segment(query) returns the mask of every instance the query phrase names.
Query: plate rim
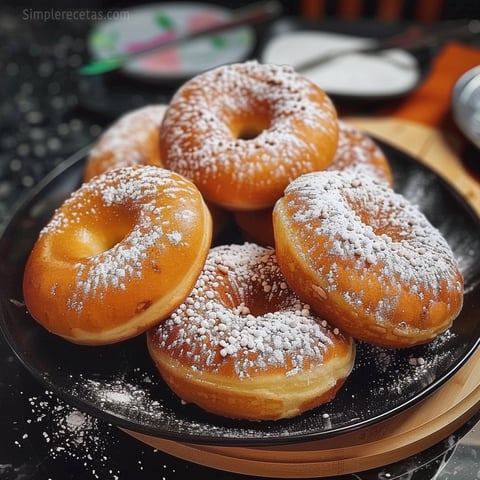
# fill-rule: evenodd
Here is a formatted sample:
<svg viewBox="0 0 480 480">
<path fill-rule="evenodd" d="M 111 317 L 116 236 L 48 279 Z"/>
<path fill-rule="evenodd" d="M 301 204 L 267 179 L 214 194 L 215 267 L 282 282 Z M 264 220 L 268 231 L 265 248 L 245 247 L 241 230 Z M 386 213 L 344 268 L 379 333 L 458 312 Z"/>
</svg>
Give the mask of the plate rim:
<svg viewBox="0 0 480 480">
<path fill-rule="evenodd" d="M 456 360 L 445 374 L 415 394 L 406 402 L 375 416 L 362 421 L 337 427 L 333 430 L 315 430 L 311 432 L 295 433 L 280 437 L 265 437 L 211 436 L 203 434 L 168 431 L 164 429 L 160 432 L 152 426 L 138 424 L 124 417 L 100 408 L 96 403 L 85 398 L 79 399 L 74 394 L 58 386 L 27 361 L 18 350 L 17 345 L 6 325 L 4 306 L 8 299 L 0 296 L 0 330 L 9 347 L 23 366 L 39 383 L 53 392 L 62 400 L 91 415 L 119 427 L 160 438 L 197 444 L 233 446 L 260 446 L 294 444 L 332 437 L 380 423 L 413 407 L 439 388 L 454 376 L 480 346 L 480 335 L 470 343 L 468 348 L 460 358 Z M 0 242 L 4 241 L 5 236 L 15 218 L 23 212 L 45 188 L 63 173 L 85 159 L 92 145 L 86 145 L 68 157 L 53 169 L 22 198 L 15 204 L 6 220 L 0 227 Z M 435 181 L 440 183 L 455 197 L 462 209 L 470 218 L 480 232 L 480 218 L 461 193 L 446 179 L 426 165 L 421 160 L 399 148 L 372 135 L 368 135 L 381 147 L 394 152 L 425 171 L 435 176 Z"/>
</svg>

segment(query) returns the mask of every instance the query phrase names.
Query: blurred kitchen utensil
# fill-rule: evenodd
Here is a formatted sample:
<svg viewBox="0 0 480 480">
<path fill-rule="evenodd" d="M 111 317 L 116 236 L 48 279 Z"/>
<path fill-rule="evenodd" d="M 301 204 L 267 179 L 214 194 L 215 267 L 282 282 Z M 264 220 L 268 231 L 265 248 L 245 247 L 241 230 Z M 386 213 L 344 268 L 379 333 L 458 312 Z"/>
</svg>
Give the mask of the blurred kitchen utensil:
<svg viewBox="0 0 480 480">
<path fill-rule="evenodd" d="M 390 37 L 379 39 L 371 39 L 358 48 L 334 49 L 328 52 L 324 52 L 317 56 L 306 60 L 294 66 L 298 72 L 302 72 L 345 55 L 356 54 L 373 54 L 393 49 L 400 49 L 406 51 L 414 51 L 423 48 L 435 47 L 450 39 L 458 39 L 456 40 L 468 39 L 480 34 L 480 20 L 464 20 L 460 21 L 448 21 L 425 27 L 413 26 L 401 33 Z M 392 61 L 396 61 L 393 57 Z"/>
</svg>

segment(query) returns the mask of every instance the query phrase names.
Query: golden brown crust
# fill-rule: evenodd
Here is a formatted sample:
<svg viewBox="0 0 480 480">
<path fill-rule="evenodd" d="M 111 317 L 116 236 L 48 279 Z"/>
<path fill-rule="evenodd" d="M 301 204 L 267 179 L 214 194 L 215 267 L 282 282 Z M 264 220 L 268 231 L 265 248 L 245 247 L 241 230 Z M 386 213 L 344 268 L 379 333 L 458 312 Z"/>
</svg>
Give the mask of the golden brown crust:
<svg viewBox="0 0 480 480">
<path fill-rule="evenodd" d="M 337 144 L 338 130 L 336 110 L 325 92 L 287 66 L 262 65 L 254 61 L 241 64 L 226 65 L 197 76 L 183 85 L 173 98 L 165 115 L 161 130 L 161 152 L 166 166 L 193 180 L 207 200 L 232 210 L 254 210 L 272 206 L 288 183 L 302 173 L 325 168 L 332 160 Z"/>
<path fill-rule="evenodd" d="M 326 367 L 302 372 L 294 378 L 281 374 L 269 373 L 245 380 L 229 379 L 217 374 L 191 374 L 191 370 L 169 354 L 155 348 L 149 343 L 149 351 L 164 380 L 183 402 L 195 404 L 209 412 L 226 417 L 253 421 L 276 420 L 293 417 L 333 400 L 343 385 L 349 372 L 345 367 L 351 354 L 351 350 L 345 352 L 342 359 L 339 354 Z M 331 378 L 341 373 L 341 377 L 331 383 Z"/>
<path fill-rule="evenodd" d="M 388 187 L 365 177 L 354 177 L 342 172 L 320 172 L 299 178 L 289 186 L 284 197 L 276 205 L 273 216 L 276 248 L 279 263 L 287 281 L 302 299 L 310 303 L 315 311 L 353 337 L 381 346 L 399 348 L 427 342 L 446 330 L 460 311 L 463 301 L 463 279 L 450 248 L 442 236 L 415 207 Z"/>
<path fill-rule="evenodd" d="M 150 105 L 129 112 L 118 119 L 102 134 L 93 147 L 87 159 L 84 172 L 84 181 L 88 181 L 95 176 L 112 169 L 138 165 L 147 165 L 162 166 L 160 151 L 160 128 L 167 106 L 163 105 Z"/>
<path fill-rule="evenodd" d="M 332 399 L 352 369 L 354 360 L 354 345 L 352 339 L 309 312 L 309 306 L 301 302 L 286 285 L 276 262 L 274 250 L 251 244 L 215 247 L 210 251 L 204 268 L 191 294 L 165 322 L 149 330 L 147 340 L 149 351 L 161 375 L 182 400 L 193 403 L 210 412 L 228 417 L 255 420 L 269 420 L 292 417 Z"/>
<path fill-rule="evenodd" d="M 202 267 L 210 245 L 212 228 L 210 214 L 194 184 L 174 173 L 158 167 L 142 166 L 113 170 L 96 177 L 76 191 L 57 211 L 41 233 L 33 248 L 25 268 L 23 286 L 25 303 L 32 316 L 48 330 L 73 342 L 88 344 L 103 344 L 117 342 L 138 334 L 160 321 L 181 303 L 192 287 Z"/>
</svg>

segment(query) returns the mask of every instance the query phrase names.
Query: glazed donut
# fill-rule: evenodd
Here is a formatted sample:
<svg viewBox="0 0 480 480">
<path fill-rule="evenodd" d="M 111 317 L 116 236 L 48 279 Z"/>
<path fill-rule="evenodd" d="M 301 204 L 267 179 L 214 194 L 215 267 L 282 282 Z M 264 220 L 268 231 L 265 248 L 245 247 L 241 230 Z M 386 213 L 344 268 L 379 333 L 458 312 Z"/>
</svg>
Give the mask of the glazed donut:
<svg viewBox="0 0 480 480">
<path fill-rule="evenodd" d="M 339 171 L 348 171 L 354 173 L 366 174 L 392 187 L 394 183 L 393 175 L 388 161 L 385 155 L 379 146 L 369 137 L 365 135 L 352 125 L 343 120 L 338 120 L 339 134 L 337 149 L 333 160 L 326 170 Z"/>
<path fill-rule="evenodd" d="M 24 273 L 23 287 L 25 304 L 32 317 L 48 330 L 75 343 L 84 344 L 105 344 L 117 342 L 137 335 L 169 315 L 183 300 L 191 290 L 202 267 L 210 246 L 211 232 L 210 214 L 198 190 L 191 182 L 174 173 L 159 167 L 138 166 L 111 170 L 86 182 L 59 207 L 48 224 L 41 231 L 28 259 Z"/>
<path fill-rule="evenodd" d="M 356 176 L 343 172 L 324 172 L 302 175 L 289 185 L 283 198 L 278 201 L 273 212 L 273 223 L 278 262 L 291 288 L 320 315 L 354 338 L 384 347 L 400 348 L 428 342 L 447 329 L 460 311 L 463 301 L 463 279 L 449 245 L 440 233 L 414 205 L 387 186 L 366 176 Z"/>
<path fill-rule="evenodd" d="M 99 138 L 90 152 L 84 169 L 84 180 L 87 181 L 99 174 L 114 168 L 138 165 L 162 165 L 159 143 L 159 131 L 167 106 L 162 104 L 143 107 L 125 114 L 110 126 Z"/>
<path fill-rule="evenodd" d="M 231 418 L 253 420 L 272 420 L 291 417 L 329 401 L 334 397 L 353 367 L 354 359 L 354 344 L 351 338 L 310 313 L 308 305 L 302 303 L 286 285 L 277 264 L 274 250 L 246 243 L 241 245 L 222 245 L 211 249 L 202 272 L 191 294 L 179 308 L 163 323 L 150 329 L 147 334 L 147 343 L 150 354 L 164 380 L 183 401 L 194 404 L 211 413 Z"/>
<path fill-rule="evenodd" d="M 288 66 L 266 65 L 251 61 L 240 64 L 225 65 L 198 75 L 187 82 L 178 90 L 169 104 L 160 132 L 161 155 L 166 166 L 192 180 L 207 200 L 232 210 L 255 210 L 273 205 L 290 181 L 303 173 L 326 168 L 333 158 L 337 144 L 338 130 L 336 111 L 331 101 L 321 89 Z"/>
</svg>

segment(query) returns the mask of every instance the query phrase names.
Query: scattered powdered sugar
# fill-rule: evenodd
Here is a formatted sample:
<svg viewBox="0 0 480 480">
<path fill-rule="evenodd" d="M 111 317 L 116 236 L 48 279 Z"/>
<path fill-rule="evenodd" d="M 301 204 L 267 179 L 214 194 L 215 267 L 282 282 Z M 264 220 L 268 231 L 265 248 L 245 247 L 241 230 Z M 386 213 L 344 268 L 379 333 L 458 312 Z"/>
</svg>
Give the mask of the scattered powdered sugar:
<svg viewBox="0 0 480 480">
<path fill-rule="evenodd" d="M 452 366 L 452 347 L 458 340 L 452 331 L 448 330 L 430 342 L 413 348 L 402 349 L 382 348 L 365 342 L 357 341 L 357 357 L 352 375 L 357 383 L 356 388 L 349 390 L 347 384 L 344 393 L 347 397 L 350 392 L 353 397 L 359 397 L 352 402 L 358 409 L 359 417 L 363 419 L 384 415 L 386 406 L 393 411 L 398 408 L 404 409 L 409 405 L 413 405 L 430 392 L 433 385 L 438 385 Z M 342 404 L 346 399 L 339 399 Z"/>
<path fill-rule="evenodd" d="M 170 233 L 165 234 L 171 244 L 174 245 L 176 245 L 181 242 L 182 238 L 182 234 L 181 233 L 177 231 L 174 231 Z"/>
<path fill-rule="evenodd" d="M 31 415 L 26 418 L 26 423 L 40 429 L 43 441 L 47 449 L 48 455 L 52 460 L 59 459 L 77 462 L 92 474 L 91 478 L 117 480 L 121 477 L 121 473 L 111 460 L 111 452 L 115 450 L 118 440 L 112 435 L 108 433 L 108 426 L 104 426 L 100 420 L 82 412 L 74 407 L 65 403 L 57 398 L 51 391 L 47 390 L 42 394 L 37 396 L 28 397 L 28 401 L 31 407 Z M 19 448 L 29 448 L 30 435 L 25 433 L 15 442 Z"/>
<path fill-rule="evenodd" d="M 273 249 L 267 249 L 249 243 L 241 245 L 225 245 L 213 248 L 210 252 L 203 270 L 191 294 L 173 314 L 156 328 L 152 336 L 156 348 L 165 349 L 192 363 L 192 368 L 214 372 L 221 369 L 226 356 L 234 360 L 235 373 L 240 378 L 251 376 L 272 366 L 287 368 L 286 375 L 295 375 L 305 368 L 320 365 L 326 351 L 332 348 L 334 341 L 346 341 L 339 331 L 330 327 L 326 323 L 311 313 L 309 305 L 302 303 L 287 286 L 279 269 Z"/>
<path fill-rule="evenodd" d="M 461 295 L 463 288 L 454 255 L 445 239 L 437 229 L 432 226 L 417 207 L 385 185 L 364 176 L 352 175 L 345 172 L 317 172 L 300 177 L 290 184 L 285 193 L 285 202 L 294 230 L 302 239 L 300 243 L 307 245 L 301 254 L 326 282 L 326 293 L 337 289 L 337 276 L 341 262 L 352 263 L 351 273 L 362 279 L 369 266 L 378 270 L 377 274 L 380 282 L 387 293 L 384 299 L 375 304 L 369 311 L 380 321 L 388 316 L 390 312 L 395 310 L 401 284 L 409 288 L 409 293 L 428 305 L 429 299 L 425 299 L 427 291 L 431 292 L 431 296 L 436 297 L 444 291 L 445 286 Z M 364 293 L 352 291 L 344 292 L 345 299 L 353 306 L 358 305 L 368 306 L 363 297 Z M 326 257 L 339 259 L 327 269 L 324 261 Z M 328 239 L 321 247 L 316 240 L 320 235 Z"/>
<path fill-rule="evenodd" d="M 438 196 L 435 187 L 438 183 L 438 178 L 432 171 L 425 174 L 412 174 L 407 177 L 409 178 L 404 179 L 402 187 L 402 195 L 410 201 L 408 202 L 418 205 L 422 205 L 422 210 L 424 211 L 429 210 L 430 211 L 434 210 L 436 206 L 435 202 L 438 202 Z"/>
<path fill-rule="evenodd" d="M 79 380 L 72 388 L 72 393 L 77 397 L 81 397 L 94 404 L 105 412 L 112 412 L 117 416 L 130 419 L 139 424 L 145 425 L 158 422 L 158 419 L 167 417 L 169 413 L 168 409 L 160 400 L 151 395 L 151 391 L 159 388 L 160 378 L 154 371 L 152 376 L 140 367 L 134 367 L 130 373 L 134 376 L 133 380 L 121 375 L 109 379 L 81 376 Z"/>
<path fill-rule="evenodd" d="M 465 279 L 465 287 L 464 294 L 474 291 L 480 285 L 480 278 L 476 274 L 478 252 L 480 251 L 480 239 L 475 240 L 479 245 L 472 244 L 472 239 L 465 236 L 456 235 L 458 236 L 455 239 L 450 236 L 449 240 L 455 240 L 455 242 L 452 246 L 455 250 L 455 255 L 460 269 Z"/>
<path fill-rule="evenodd" d="M 178 478 L 179 473 L 178 468 L 186 471 L 182 474 L 188 473 L 188 466 L 165 456 L 158 450 L 133 439 L 113 426 L 76 408 L 60 399 L 51 390 L 47 390 L 27 397 L 24 392 L 20 392 L 21 397 L 25 394 L 28 407 L 24 418 L 25 430 L 17 423 L 15 428 L 18 432 L 14 447 L 25 450 L 25 458 L 29 458 L 32 453 L 32 445 L 35 445 L 35 455 L 40 455 L 38 464 L 32 464 L 38 471 L 34 478 L 44 478 L 43 474 L 49 474 L 45 478 L 59 480 L 66 478 L 73 478 L 109 480 L 119 480 L 125 478 L 157 478 L 165 480 L 169 478 Z M 10 478 L 24 478 L 23 474 L 15 469 L 15 475 Z M 6 469 L 7 478 L 14 474 L 13 467 Z M 0 477 L 2 477 L 2 466 L 0 466 Z"/>
<path fill-rule="evenodd" d="M 217 68 L 193 78 L 182 87 L 173 98 L 162 125 L 161 138 L 166 151 L 165 157 L 168 167 L 192 179 L 199 187 L 218 180 L 229 181 L 237 188 L 256 188 L 260 191 L 271 188 L 280 180 L 284 182 L 318 166 L 319 159 L 332 152 L 324 152 L 324 145 L 337 135 L 336 114 L 331 101 L 311 83 L 288 66 L 263 65 L 253 61 Z M 249 125 L 255 132 L 241 132 L 242 124 Z M 319 162 L 327 165 L 329 158 Z"/>
<path fill-rule="evenodd" d="M 401 389 L 402 386 L 411 385 L 418 389 L 418 382 L 424 382 L 426 387 L 436 377 L 438 369 L 442 370 L 451 360 L 451 352 L 448 346 L 455 342 L 455 334 L 448 330 L 427 343 L 410 349 L 396 349 L 379 347 L 365 342 L 357 341 L 357 356 L 356 369 L 366 368 L 370 370 L 372 376 L 385 384 L 389 383 L 389 388 Z M 393 371 L 397 375 L 394 379 L 386 374 Z"/>
</svg>

